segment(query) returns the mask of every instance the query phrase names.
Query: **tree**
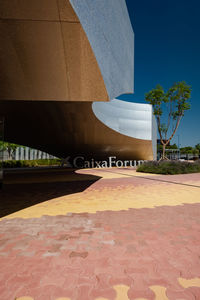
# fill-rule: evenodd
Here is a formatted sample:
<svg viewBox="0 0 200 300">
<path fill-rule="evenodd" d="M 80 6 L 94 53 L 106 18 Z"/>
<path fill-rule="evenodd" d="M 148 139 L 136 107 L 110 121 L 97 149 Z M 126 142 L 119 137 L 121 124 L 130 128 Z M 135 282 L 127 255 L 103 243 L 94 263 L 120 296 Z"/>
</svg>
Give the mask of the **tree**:
<svg viewBox="0 0 200 300">
<path fill-rule="evenodd" d="M 10 159 L 12 158 L 12 154 L 14 153 L 17 148 L 17 147 L 21 147 L 19 145 L 11 143 L 0 141 L 0 151 L 7 151 Z"/>
<path fill-rule="evenodd" d="M 0 151 L 3 151 L 4 149 L 4 142 L 0 140 Z"/>
<path fill-rule="evenodd" d="M 180 149 L 181 153 L 192 154 L 194 149 L 193 148 L 192 146 L 185 146 L 187 147 L 183 147 Z"/>
<path fill-rule="evenodd" d="M 194 156 L 199 155 L 199 151 L 196 147 L 195 145 L 195 147 L 189 146 L 185 147 L 184 147 L 180 149 L 180 150 L 182 154 L 186 154 L 187 159 L 189 158 L 189 154 L 193 154 Z"/>
<path fill-rule="evenodd" d="M 190 109 L 190 105 L 189 101 L 191 94 L 191 87 L 184 82 L 179 82 L 175 83 L 165 92 L 162 86 L 158 85 L 152 90 L 145 94 L 145 100 L 150 103 L 153 107 L 153 111 L 157 121 L 158 131 L 160 136 L 160 140 L 163 147 L 162 151 L 162 155 L 161 159 L 169 159 L 165 155 L 165 150 L 167 146 L 170 142 L 174 136 L 179 126 L 181 120 L 186 110 Z M 165 112 L 166 114 L 166 120 L 167 121 L 163 120 Z M 168 137 L 169 130 L 170 133 Z"/>
<path fill-rule="evenodd" d="M 195 147 L 198 151 L 199 149 L 199 154 L 200 152 L 200 144 L 199 142 L 196 146 L 195 144 Z"/>
<path fill-rule="evenodd" d="M 178 146 L 175 144 L 171 145 L 168 145 L 166 146 L 168 150 L 169 149 L 178 150 Z"/>
</svg>

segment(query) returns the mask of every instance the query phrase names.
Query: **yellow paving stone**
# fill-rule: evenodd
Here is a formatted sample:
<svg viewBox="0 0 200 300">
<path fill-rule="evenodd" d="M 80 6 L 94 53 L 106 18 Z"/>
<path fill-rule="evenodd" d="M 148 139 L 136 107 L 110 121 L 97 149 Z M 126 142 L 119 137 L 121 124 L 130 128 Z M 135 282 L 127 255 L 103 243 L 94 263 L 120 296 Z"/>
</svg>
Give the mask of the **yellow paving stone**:
<svg viewBox="0 0 200 300">
<path fill-rule="evenodd" d="M 34 298 L 26 296 L 22 297 L 15 298 L 15 300 L 34 300 Z"/>
<path fill-rule="evenodd" d="M 13 213 L 3 218 L 38 218 L 44 215 L 54 216 L 57 215 L 65 215 L 68 213 L 84 213 L 82 212 L 95 213 L 98 211 L 103 211 L 110 210 L 114 211 L 127 210 L 131 208 L 139 209 L 142 208 L 152 208 L 160 206 L 174 206 L 186 204 L 200 203 L 199 188 L 182 185 L 173 184 L 158 182 L 155 181 L 154 184 L 136 185 L 129 182 L 129 184 L 122 184 L 120 188 L 113 185 L 104 186 L 99 184 L 102 180 L 109 177 L 111 178 L 115 178 L 115 176 L 122 176 L 125 178 L 129 178 L 125 175 L 118 175 L 104 171 L 100 172 L 98 169 L 94 170 L 91 170 L 91 174 L 101 176 L 103 178 L 93 184 L 82 192 L 77 193 L 54 198 L 49 200 Z M 80 174 L 85 174 L 85 170 L 79 170 Z M 134 174 L 138 174 L 134 171 L 130 171 Z"/>
<path fill-rule="evenodd" d="M 60 298 L 56 298 L 56 300 L 72 300 L 70 298 L 62 297 Z"/>
<path fill-rule="evenodd" d="M 169 300 L 169 299 L 166 295 L 166 288 L 161 286 L 155 286 L 157 285 L 149 287 L 155 294 L 155 300 Z"/>
<path fill-rule="evenodd" d="M 129 300 L 129 298 L 127 294 L 128 291 L 130 287 L 125 285 L 116 285 L 112 287 L 115 289 L 115 290 L 117 294 L 117 298 L 116 296 L 115 300 Z"/>
<path fill-rule="evenodd" d="M 155 185 L 148 187 L 148 191 L 144 191 L 144 187 L 130 188 L 125 187 L 123 191 L 114 191 L 111 189 L 103 190 L 100 192 L 95 190 L 64 196 L 53 199 L 43 203 L 38 204 L 6 216 L 5 218 L 14 218 L 18 217 L 23 218 L 36 218 L 45 215 L 55 216 L 56 215 L 64 215 L 68 213 L 83 213 L 81 212 L 95 213 L 98 211 L 113 210 L 111 211 L 127 210 L 130 208 L 152 208 L 165 205 L 170 206 L 182 205 L 185 203 L 200 203 L 199 190 L 193 188 L 182 186 L 177 186 L 175 187 Z"/>
<path fill-rule="evenodd" d="M 200 287 L 200 278 L 186 279 L 182 278 L 178 278 L 179 284 L 185 288 L 194 287 Z"/>
<path fill-rule="evenodd" d="M 118 178 L 130 176 L 145 177 L 159 176 L 157 175 L 159 174 L 148 173 L 136 172 L 136 170 L 134 169 L 130 169 L 124 170 L 126 169 L 120 170 L 121 169 L 116 170 L 115 168 L 101 169 L 94 168 L 96 169 L 84 169 L 78 170 L 77 169 L 76 174 L 86 174 L 86 171 L 88 175 L 89 173 L 87 172 L 92 170 L 92 174 L 95 175 L 100 176 L 105 179 L 106 178 Z M 112 170 L 114 169 L 114 171 Z"/>
</svg>

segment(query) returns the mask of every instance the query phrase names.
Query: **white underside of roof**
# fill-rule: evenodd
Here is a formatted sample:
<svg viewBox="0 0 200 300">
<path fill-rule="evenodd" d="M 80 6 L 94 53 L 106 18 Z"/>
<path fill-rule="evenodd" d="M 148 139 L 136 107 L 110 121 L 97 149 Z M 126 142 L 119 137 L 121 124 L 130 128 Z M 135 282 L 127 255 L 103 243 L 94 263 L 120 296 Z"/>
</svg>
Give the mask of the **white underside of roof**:
<svg viewBox="0 0 200 300">
<path fill-rule="evenodd" d="M 124 135 L 135 138 L 139 139 L 148 140 L 152 140 L 152 106 L 148 104 L 142 104 L 122 101 L 117 99 L 115 99 L 108 102 L 93 102 L 92 107 L 94 113 L 97 118 L 103 123 L 110 128 Z"/>
</svg>

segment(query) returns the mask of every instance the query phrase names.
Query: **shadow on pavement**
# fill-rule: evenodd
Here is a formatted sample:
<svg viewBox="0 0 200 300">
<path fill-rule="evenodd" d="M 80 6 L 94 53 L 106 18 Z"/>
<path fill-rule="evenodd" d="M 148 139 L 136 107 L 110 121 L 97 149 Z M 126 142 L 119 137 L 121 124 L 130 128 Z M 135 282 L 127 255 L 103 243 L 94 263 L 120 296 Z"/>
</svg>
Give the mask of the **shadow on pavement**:
<svg viewBox="0 0 200 300">
<path fill-rule="evenodd" d="M 26 208 L 51 199 L 76 193 L 82 192 L 95 182 L 102 177 L 92 175 L 84 174 L 79 174 L 75 173 L 76 170 L 63 169 L 59 168 L 60 169 L 49 169 L 39 170 L 35 169 L 31 170 L 14 170 L 5 171 L 4 178 L 4 182 L 2 190 L 0 190 L 0 218 L 10 214 Z"/>
</svg>

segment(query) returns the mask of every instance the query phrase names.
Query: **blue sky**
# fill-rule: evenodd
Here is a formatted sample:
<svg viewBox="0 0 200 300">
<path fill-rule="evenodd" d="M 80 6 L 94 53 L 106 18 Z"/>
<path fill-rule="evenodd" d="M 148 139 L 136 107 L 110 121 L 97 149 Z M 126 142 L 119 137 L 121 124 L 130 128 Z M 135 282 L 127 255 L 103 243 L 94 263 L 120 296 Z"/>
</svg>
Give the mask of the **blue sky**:
<svg viewBox="0 0 200 300">
<path fill-rule="evenodd" d="M 170 87 L 175 82 L 184 80 L 188 84 L 192 86 L 191 109 L 187 111 L 173 140 L 172 143 L 178 143 L 178 134 L 179 138 L 180 146 L 194 145 L 200 142 L 200 60 L 200 19 L 199 15 L 200 7 L 200 0 L 167 0 L 163 1 L 159 0 L 126 0 L 127 5 L 135 36 L 135 66 L 134 95 L 123 95 L 118 98 L 135 102 L 145 103 L 144 94 L 153 88 L 159 83 L 166 89 Z"/>
</svg>

